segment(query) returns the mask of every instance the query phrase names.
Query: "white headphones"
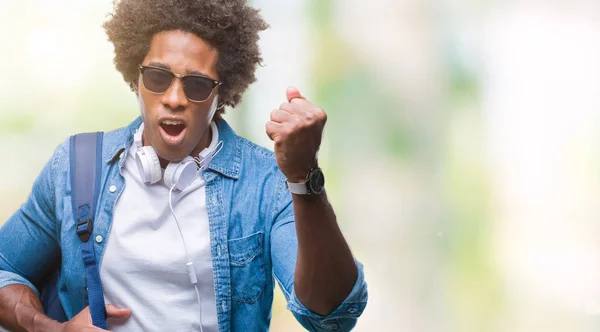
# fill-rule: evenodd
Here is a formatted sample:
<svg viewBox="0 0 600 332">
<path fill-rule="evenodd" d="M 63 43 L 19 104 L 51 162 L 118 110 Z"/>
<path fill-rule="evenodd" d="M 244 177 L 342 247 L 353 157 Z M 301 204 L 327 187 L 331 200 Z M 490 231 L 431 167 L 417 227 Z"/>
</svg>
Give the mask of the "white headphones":
<svg viewBox="0 0 600 332">
<path fill-rule="evenodd" d="M 197 158 L 188 156 L 179 162 L 170 162 L 166 168 L 164 174 L 164 181 L 166 186 L 181 191 L 193 182 L 198 172 L 198 168 L 205 169 L 220 149 L 216 149 L 218 145 L 222 147 L 222 142 L 218 142 L 218 130 L 215 123 L 211 122 L 210 127 L 212 131 L 212 139 L 210 145 L 201 152 Z M 142 137 L 144 125 L 143 122 L 134 135 L 134 142 L 137 148 L 136 157 L 137 166 L 143 181 L 147 184 L 153 184 L 159 182 L 162 176 L 162 172 L 158 156 L 152 146 L 142 146 Z"/>
</svg>

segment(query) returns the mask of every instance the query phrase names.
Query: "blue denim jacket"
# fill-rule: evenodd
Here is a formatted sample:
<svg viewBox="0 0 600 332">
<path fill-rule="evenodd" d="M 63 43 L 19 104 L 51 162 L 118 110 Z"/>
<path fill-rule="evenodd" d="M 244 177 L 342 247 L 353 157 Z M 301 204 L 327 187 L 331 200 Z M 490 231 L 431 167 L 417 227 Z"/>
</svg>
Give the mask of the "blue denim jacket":
<svg viewBox="0 0 600 332">
<path fill-rule="evenodd" d="M 286 187 L 284 177 L 277 167 L 273 153 L 236 135 L 223 119 L 217 123 L 223 148 L 203 173 L 206 183 L 206 193 L 219 331 L 263 331 L 269 328 L 275 280 L 279 283 L 288 302 L 287 307 L 305 328 L 312 331 L 347 331 L 353 327 L 366 306 L 367 292 L 362 265 L 358 263 L 358 278 L 351 292 L 342 304 L 326 317 L 312 312 L 301 303 L 294 294 L 294 274 L 297 252 L 297 241 L 291 194 Z M 59 297 L 69 319 L 87 306 L 84 265 L 81 258 L 80 241 L 76 234 L 71 205 L 72 188 L 69 179 L 69 144 L 67 139 L 57 149 L 36 180 L 27 201 L 0 229 L 0 288 L 14 283 L 28 285 L 37 293 L 35 285 L 57 259 L 62 258 L 62 269 L 59 284 Z M 95 241 L 96 257 L 101 261 L 109 232 L 116 202 L 125 185 L 121 169 L 136 130 L 142 122 L 140 117 L 127 127 L 106 133 L 104 137 L 101 189 L 92 236 Z"/>
</svg>

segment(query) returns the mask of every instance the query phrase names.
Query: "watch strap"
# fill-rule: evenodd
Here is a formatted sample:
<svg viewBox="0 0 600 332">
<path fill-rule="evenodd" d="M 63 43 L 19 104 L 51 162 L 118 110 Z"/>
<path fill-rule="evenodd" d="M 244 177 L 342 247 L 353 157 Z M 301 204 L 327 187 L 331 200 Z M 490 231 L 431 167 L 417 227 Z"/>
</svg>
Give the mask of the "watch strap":
<svg viewBox="0 0 600 332">
<path fill-rule="evenodd" d="M 306 183 L 305 182 L 299 183 L 292 183 L 288 181 L 286 181 L 289 191 L 294 194 L 305 195 L 309 194 L 309 191 Z"/>
</svg>

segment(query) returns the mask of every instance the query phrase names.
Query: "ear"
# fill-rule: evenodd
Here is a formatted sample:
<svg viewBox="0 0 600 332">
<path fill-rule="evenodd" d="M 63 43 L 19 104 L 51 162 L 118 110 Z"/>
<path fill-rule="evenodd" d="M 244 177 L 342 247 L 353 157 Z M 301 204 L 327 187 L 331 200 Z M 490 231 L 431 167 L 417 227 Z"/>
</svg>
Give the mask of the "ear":
<svg viewBox="0 0 600 332">
<path fill-rule="evenodd" d="M 129 84 L 131 91 L 136 93 L 137 96 L 139 94 L 139 90 L 137 85 L 136 83 L 132 81 L 132 82 L 129 83 Z"/>
<path fill-rule="evenodd" d="M 224 112 L 225 104 L 224 105 L 220 99 L 215 106 L 214 113 L 213 111 L 212 121 L 215 121 L 222 118 L 222 113 Z"/>
</svg>

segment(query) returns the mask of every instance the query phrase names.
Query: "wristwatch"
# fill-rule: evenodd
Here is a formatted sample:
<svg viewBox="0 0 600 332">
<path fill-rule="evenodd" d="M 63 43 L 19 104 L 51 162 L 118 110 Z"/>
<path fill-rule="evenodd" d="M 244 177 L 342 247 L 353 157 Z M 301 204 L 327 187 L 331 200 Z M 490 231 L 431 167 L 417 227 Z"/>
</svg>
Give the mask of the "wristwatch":
<svg viewBox="0 0 600 332">
<path fill-rule="evenodd" d="M 324 185 L 325 181 L 323 173 L 320 168 L 313 168 L 307 174 L 305 182 L 299 183 L 291 183 L 287 180 L 287 186 L 291 193 L 301 195 L 321 194 L 324 190 Z"/>
</svg>

